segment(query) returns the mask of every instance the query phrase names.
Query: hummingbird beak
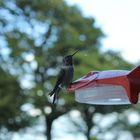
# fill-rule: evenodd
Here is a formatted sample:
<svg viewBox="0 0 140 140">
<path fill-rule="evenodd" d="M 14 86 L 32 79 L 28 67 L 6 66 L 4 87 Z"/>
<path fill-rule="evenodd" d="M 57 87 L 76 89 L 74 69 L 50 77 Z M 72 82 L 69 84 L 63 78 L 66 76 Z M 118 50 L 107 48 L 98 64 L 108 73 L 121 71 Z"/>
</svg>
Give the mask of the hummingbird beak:
<svg viewBox="0 0 140 140">
<path fill-rule="evenodd" d="M 80 50 L 78 50 L 71 55 L 72 56 L 73 56 Z"/>
</svg>

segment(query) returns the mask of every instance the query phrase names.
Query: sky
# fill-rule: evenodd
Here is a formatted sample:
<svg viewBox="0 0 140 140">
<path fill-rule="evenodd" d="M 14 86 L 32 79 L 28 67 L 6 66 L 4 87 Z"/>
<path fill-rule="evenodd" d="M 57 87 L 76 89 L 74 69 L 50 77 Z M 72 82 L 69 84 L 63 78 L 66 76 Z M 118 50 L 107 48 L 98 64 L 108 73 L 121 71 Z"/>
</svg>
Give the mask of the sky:
<svg viewBox="0 0 140 140">
<path fill-rule="evenodd" d="M 139 52 L 140 48 L 140 0 L 64 0 L 70 5 L 77 5 L 85 16 L 89 16 L 95 18 L 96 22 L 96 25 L 102 29 L 106 36 L 106 38 L 104 38 L 102 42 L 103 50 L 111 49 L 115 51 L 119 51 L 125 60 L 126 60 L 132 63 L 136 63 L 136 62 L 140 61 L 140 57 Z"/>
</svg>

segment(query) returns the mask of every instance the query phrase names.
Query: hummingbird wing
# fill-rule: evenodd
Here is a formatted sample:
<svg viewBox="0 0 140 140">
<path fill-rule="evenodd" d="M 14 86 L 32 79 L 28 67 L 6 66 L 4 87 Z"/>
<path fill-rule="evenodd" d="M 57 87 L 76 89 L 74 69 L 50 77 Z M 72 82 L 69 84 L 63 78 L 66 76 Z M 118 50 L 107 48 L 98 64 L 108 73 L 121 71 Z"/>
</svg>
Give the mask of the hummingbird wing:
<svg viewBox="0 0 140 140">
<path fill-rule="evenodd" d="M 51 96 L 55 93 L 59 86 L 62 82 L 65 74 L 65 70 L 63 68 L 61 69 L 59 74 L 55 85 L 54 88 L 49 94 Z"/>
</svg>

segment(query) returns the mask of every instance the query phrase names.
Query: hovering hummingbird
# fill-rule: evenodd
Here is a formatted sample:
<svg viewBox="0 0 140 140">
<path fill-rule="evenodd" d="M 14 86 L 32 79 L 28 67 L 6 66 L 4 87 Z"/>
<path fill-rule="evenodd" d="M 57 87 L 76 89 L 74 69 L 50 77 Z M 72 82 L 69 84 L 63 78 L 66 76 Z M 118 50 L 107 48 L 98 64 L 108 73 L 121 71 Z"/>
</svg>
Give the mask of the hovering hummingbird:
<svg viewBox="0 0 140 140">
<path fill-rule="evenodd" d="M 53 104 L 55 104 L 55 101 L 57 97 L 59 92 L 60 92 L 61 88 L 68 88 L 69 86 L 72 82 L 74 74 L 73 60 L 73 56 L 80 50 L 77 50 L 77 51 L 72 54 L 73 55 L 68 55 L 63 58 L 63 64 L 59 74 L 55 85 L 53 90 L 49 93 L 50 96 L 54 95 L 53 100 Z"/>
</svg>

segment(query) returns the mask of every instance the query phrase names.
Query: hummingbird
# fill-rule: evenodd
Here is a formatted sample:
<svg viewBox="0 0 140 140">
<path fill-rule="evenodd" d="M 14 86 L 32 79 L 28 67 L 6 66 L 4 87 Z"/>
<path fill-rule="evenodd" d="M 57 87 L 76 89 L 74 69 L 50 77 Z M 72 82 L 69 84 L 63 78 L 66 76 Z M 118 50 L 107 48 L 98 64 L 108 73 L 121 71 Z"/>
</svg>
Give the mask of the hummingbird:
<svg viewBox="0 0 140 140">
<path fill-rule="evenodd" d="M 53 103 L 54 105 L 57 97 L 58 97 L 58 93 L 59 93 L 61 89 L 65 88 L 65 89 L 69 87 L 72 82 L 74 74 L 73 60 L 73 56 L 80 50 L 77 50 L 77 51 L 72 54 L 73 55 L 68 55 L 63 58 L 63 64 L 61 69 L 58 75 L 58 77 L 56 81 L 56 83 L 53 89 L 49 94 L 49 96 L 50 96 L 54 95 L 53 99 Z"/>
</svg>

